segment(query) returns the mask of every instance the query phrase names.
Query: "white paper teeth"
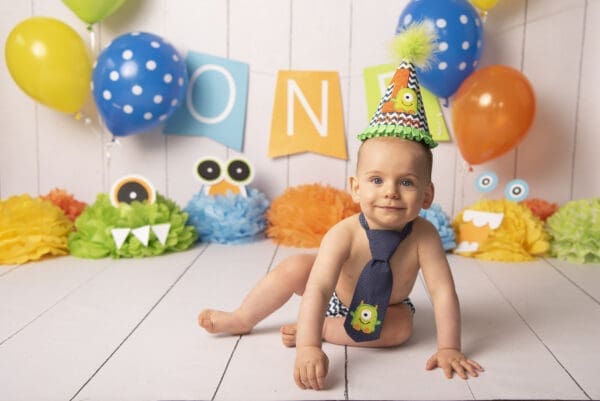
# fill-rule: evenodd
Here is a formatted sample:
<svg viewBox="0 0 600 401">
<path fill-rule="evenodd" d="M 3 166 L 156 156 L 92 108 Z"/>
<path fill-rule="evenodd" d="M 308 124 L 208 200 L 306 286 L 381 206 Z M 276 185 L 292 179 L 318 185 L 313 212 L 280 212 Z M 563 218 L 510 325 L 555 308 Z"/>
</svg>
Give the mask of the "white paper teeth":
<svg viewBox="0 0 600 401">
<path fill-rule="evenodd" d="M 479 243 L 475 242 L 463 241 L 458 244 L 458 245 L 454 250 L 454 252 L 461 253 L 468 253 L 477 251 L 479 247 Z"/>
<path fill-rule="evenodd" d="M 478 227 L 482 227 L 487 224 L 489 225 L 492 230 L 497 229 L 500 225 L 503 219 L 503 213 L 498 213 L 486 212 L 471 210 L 465 210 L 463 214 L 463 221 L 467 222 L 471 222 Z"/>
<path fill-rule="evenodd" d="M 111 230 L 112 237 L 117 249 L 120 249 L 131 232 L 145 247 L 149 244 L 150 230 L 154 233 L 161 244 L 165 246 L 171 224 L 169 223 L 163 223 L 165 224 L 147 225 L 132 229 L 130 228 L 115 228 Z"/>
</svg>

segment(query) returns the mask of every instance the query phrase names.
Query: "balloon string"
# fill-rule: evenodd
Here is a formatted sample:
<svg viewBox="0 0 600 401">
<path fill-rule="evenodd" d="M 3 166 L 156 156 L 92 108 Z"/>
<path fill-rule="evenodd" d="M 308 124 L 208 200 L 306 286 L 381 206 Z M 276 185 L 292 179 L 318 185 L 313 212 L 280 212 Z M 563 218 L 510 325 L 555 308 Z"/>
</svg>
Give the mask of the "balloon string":
<svg viewBox="0 0 600 401">
<path fill-rule="evenodd" d="M 104 183 L 104 187 L 107 193 L 110 186 L 109 173 L 111 165 L 113 150 L 118 148 L 121 146 L 120 142 L 117 137 L 110 134 L 110 139 L 105 145 L 105 164 Z"/>
<path fill-rule="evenodd" d="M 99 54 L 99 44 L 98 35 L 99 37 L 97 30 L 98 30 L 97 25 L 88 25 L 87 29 L 90 33 L 90 45 L 92 56 L 94 60 L 95 61 Z"/>
</svg>

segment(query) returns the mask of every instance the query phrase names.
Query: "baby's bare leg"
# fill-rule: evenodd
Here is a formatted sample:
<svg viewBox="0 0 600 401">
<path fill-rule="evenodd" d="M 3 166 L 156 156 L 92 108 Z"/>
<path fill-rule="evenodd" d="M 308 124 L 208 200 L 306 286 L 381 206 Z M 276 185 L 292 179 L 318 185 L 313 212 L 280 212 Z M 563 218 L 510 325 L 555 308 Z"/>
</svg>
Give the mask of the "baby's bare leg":
<svg viewBox="0 0 600 401">
<path fill-rule="evenodd" d="M 211 333 L 218 333 L 241 334 L 249 332 L 255 325 L 280 307 L 294 294 L 302 295 L 316 255 L 303 254 L 291 256 L 287 258 L 264 277 L 251 290 L 236 311 L 228 312 L 208 309 L 201 311 L 198 317 L 199 325 Z"/>
<path fill-rule="evenodd" d="M 404 304 L 389 305 L 386 313 L 385 322 L 379 340 L 358 343 L 352 340 L 347 334 L 344 327 L 345 318 L 339 317 L 329 317 L 325 318 L 323 330 L 323 340 L 330 343 L 341 345 L 347 345 L 363 347 L 387 347 L 399 345 L 407 341 L 412 333 L 413 315 L 408 306 Z M 295 346 L 296 336 L 296 323 L 287 325 L 281 327 L 282 341 L 285 346 L 291 347 Z"/>
</svg>

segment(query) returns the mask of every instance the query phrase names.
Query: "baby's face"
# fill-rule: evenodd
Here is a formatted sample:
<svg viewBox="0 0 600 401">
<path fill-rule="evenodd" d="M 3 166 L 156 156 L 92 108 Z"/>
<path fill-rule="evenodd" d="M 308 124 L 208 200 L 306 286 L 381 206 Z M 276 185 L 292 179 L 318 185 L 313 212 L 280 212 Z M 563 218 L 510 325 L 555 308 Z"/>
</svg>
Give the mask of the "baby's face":
<svg viewBox="0 0 600 401">
<path fill-rule="evenodd" d="M 426 150 L 418 143 L 397 138 L 382 137 L 369 139 L 363 144 L 359 154 L 356 177 L 350 177 L 350 188 L 354 200 L 359 203 L 362 211 L 365 215 L 371 228 L 376 229 L 400 229 L 408 222 L 417 217 L 421 208 L 428 208 L 433 200 L 433 187 L 429 178 Z"/>
</svg>

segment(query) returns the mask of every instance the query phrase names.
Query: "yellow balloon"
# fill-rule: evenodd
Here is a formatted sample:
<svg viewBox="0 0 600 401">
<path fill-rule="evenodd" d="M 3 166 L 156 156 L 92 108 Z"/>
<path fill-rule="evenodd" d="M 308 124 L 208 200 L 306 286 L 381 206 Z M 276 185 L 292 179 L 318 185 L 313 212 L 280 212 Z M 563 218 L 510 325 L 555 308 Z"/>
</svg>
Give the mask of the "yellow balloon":
<svg viewBox="0 0 600 401">
<path fill-rule="evenodd" d="M 82 39 L 72 28 L 60 21 L 52 18 L 40 17 L 33 17 L 23 21 L 13 28 L 6 41 L 5 50 L 6 62 L 11 76 L 21 89 L 34 99 L 45 105 L 66 113 L 73 113 L 80 110 L 90 93 L 91 61 L 88 51 Z"/>
<path fill-rule="evenodd" d="M 483 11 L 487 11 L 495 7 L 499 0 L 471 0 L 471 3 L 476 7 Z"/>
</svg>

